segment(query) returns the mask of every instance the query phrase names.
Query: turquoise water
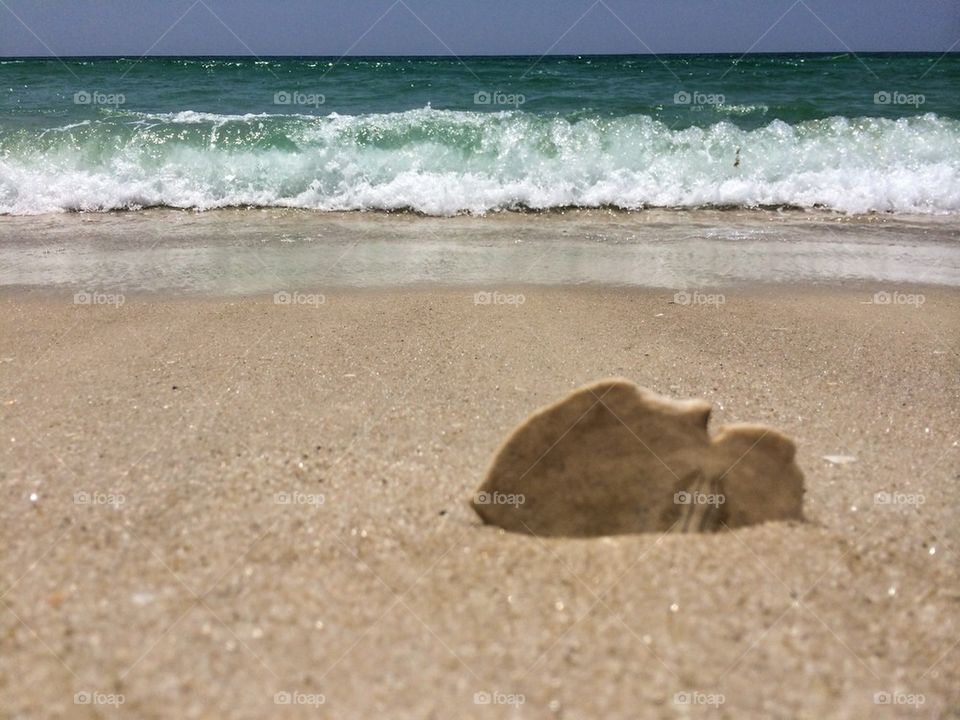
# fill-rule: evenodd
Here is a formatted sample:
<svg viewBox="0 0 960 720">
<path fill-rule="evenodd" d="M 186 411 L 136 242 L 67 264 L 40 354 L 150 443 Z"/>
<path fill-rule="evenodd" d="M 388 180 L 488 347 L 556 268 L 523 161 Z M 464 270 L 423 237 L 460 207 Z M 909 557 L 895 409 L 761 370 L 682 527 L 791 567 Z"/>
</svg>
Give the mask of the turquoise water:
<svg viewBox="0 0 960 720">
<path fill-rule="evenodd" d="M 960 55 L 845 55 L 627 56 L 480 58 L 224 58 L 0 60 L 0 215 L 127 209 L 155 206 L 206 209 L 235 206 L 273 206 L 331 210 L 409 210 L 438 215 L 525 208 L 588 207 L 778 207 L 825 208 L 851 213 L 872 212 L 956 214 L 960 206 Z"/>
</svg>

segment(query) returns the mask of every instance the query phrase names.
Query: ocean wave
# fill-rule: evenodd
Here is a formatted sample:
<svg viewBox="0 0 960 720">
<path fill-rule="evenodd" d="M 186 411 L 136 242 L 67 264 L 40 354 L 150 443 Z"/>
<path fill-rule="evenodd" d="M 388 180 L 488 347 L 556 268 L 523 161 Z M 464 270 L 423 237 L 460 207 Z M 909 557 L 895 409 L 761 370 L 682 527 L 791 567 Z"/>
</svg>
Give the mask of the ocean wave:
<svg viewBox="0 0 960 720">
<path fill-rule="evenodd" d="M 849 213 L 880 212 L 947 214 L 960 212 L 960 122 L 930 114 L 901 119 L 835 117 L 790 125 L 778 120 L 748 131 L 728 122 L 676 130 L 648 116 L 607 117 L 598 115 L 546 116 L 518 111 L 486 113 L 421 109 L 399 113 L 362 115 L 222 115 L 189 111 L 155 114 L 115 111 L 90 122 L 61 127 L 58 132 L 0 129 L 0 214 L 32 214 L 68 211 L 104 211 L 155 206 L 203 209 L 234 206 L 269 206 L 332 210 L 411 210 L 433 215 L 580 206 L 637 209 L 649 207 L 764 206 L 822 207 Z"/>
</svg>

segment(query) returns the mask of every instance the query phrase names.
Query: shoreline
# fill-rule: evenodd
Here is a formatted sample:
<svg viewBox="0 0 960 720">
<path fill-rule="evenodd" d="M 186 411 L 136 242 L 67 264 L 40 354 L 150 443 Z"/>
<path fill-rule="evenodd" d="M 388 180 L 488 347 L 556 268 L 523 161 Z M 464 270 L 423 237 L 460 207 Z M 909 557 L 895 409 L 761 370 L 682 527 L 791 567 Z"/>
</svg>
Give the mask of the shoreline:
<svg viewBox="0 0 960 720">
<path fill-rule="evenodd" d="M 575 216 L 588 217 L 621 216 L 642 219 L 676 220 L 686 217 L 750 217 L 785 220 L 807 219 L 812 222 L 830 220 L 858 223 L 880 223 L 888 221 L 959 224 L 960 214 L 955 212 L 913 213 L 898 211 L 851 212 L 825 207 L 812 207 L 789 205 L 765 205 L 747 206 L 734 204 L 724 205 L 622 207 L 614 205 L 582 206 L 576 205 L 539 208 L 525 206 L 489 209 L 482 212 L 465 211 L 439 215 L 411 209 L 395 209 L 371 208 L 338 210 L 280 205 L 241 205 L 203 208 L 156 205 L 104 210 L 67 210 L 30 214 L 0 213 L 0 222 L 32 219 L 37 220 L 77 217 L 91 219 L 131 216 L 164 215 L 214 216 L 218 215 L 264 213 L 295 214 L 335 219 L 363 218 L 428 219 L 452 221 L 474 219 L 494 220 L 528 216 L 551 218 Z"/>
<path fill-rule="evenodd" d="M 780 285 L 877 283 L 892 290 L 908 283 L 960 287 L 960 223 L 955 218 L 858 220 L 797 214 L 696 212 L 635 214 L 580 212 L 569 214 L 438 218 L 371 214 L 327 215 L 301 211 L 244 210 L 197 213 L 174 211 L 0 219 L 0 286 L 58 287 L 107 292 L 183 292 L 224 297 L 306 289 L 419 287 L 532 286 L 670 287 L 676 290 L 766 284 Z"/>
</svg>

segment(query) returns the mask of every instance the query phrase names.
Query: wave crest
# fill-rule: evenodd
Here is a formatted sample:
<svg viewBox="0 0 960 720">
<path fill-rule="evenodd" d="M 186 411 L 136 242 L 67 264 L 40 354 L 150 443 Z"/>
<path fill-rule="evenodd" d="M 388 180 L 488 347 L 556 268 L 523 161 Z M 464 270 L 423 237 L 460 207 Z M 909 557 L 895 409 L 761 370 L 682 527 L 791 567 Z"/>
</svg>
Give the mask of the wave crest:
<svg viewBox="0 0 960 720">
<path fill-rule="evenodd" d="M 187 111 L 162 115 L 115 111 L 92 122 L 45 130 L 28 129 L 0 134 L 0 214 L 31 214 L 74 210 L 101 211 L 156 206 L 204 209 L 232 206 L 279 206 L 322 210 L 407 209 L 434 215 L 507 209 L 606 206 L 627 209 L 650 207 L 765 206 L 823 207 L 845 212 L 960 213 L 960 121 L 925 115 L 901 120 L 837 117 L 790 125 L 779 120 L 750 131 L 727 122 L 675 130 L 647 116 L 541 116 L 519 111 L 482 113 L 426 109 L 375 115 L 220 115 Z"/>
</svg>

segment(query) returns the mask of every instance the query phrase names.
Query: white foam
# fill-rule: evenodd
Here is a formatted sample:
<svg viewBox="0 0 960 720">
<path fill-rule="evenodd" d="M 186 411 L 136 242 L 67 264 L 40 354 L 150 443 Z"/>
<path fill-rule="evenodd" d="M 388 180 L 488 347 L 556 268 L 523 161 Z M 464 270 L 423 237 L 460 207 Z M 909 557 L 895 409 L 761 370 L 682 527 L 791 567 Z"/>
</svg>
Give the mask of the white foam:
<svg viewBox="0 0 960 720">
<path fill-rule="evenodd" d="M 750 132 L 724 121 L 707 128 L 673 130 L 648 117 L 563 119 L 513 112 L 489 114 L 420 109 L 403 113 L 361 116 L 219 115 L 189 111 L 142 117 L 153 122 L 111 119 L 108 126 L 76 125 L 43 140 L 0 145 L 0 214 L 33 214 L 76 210 L 99 211 L 159 205 L 203 209 L 231 206 L 281 206 L 323 210 L 408 209 L 435 215 L 517 208 L 589 207 L 820 206 L 845 212 L 960 213 L 960 122 L 931 115 L 901 120 L 833 118 L 791 126 L 778 120 Z M 248 131 L 242 138 L 222 136 L 225 121 Z"/>
</svg>

